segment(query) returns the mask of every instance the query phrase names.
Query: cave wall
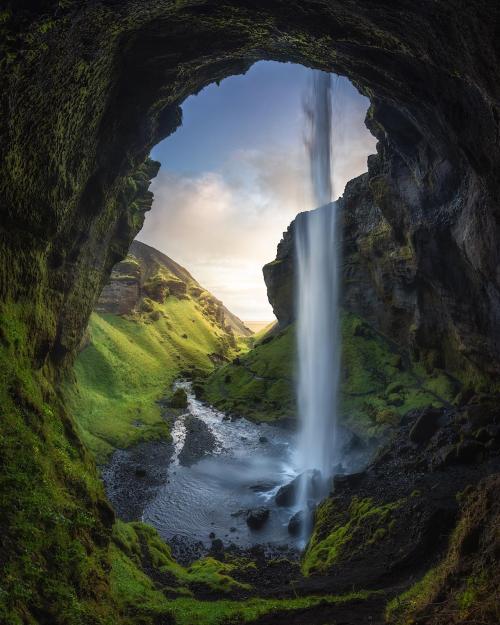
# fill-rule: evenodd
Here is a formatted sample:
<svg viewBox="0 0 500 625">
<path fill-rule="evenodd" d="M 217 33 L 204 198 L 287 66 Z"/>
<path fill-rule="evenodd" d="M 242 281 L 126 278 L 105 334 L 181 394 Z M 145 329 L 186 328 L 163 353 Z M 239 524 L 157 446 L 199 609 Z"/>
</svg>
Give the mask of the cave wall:
<svg viewBox="0 0 500 625">
<path fill-rule="evenodd" d="M 480 369 L 497 372 L 499 359 L 498 333 L 499 147 L 498 5 L 493 2 L 430 1 L 314 0 L 298 2 L 283 0 L 193 1 L 149 0 L 11 0 L 0 8 L 0 319 L 1 489 L 2 495 L 0 551 L 3 572 L 0 620 L 15 623 L 105 624 L 125 622 L 110 594 L 108 549 L 113 518 L 92 463 L 60 398 L 59 380 L 72 361 L 97 298 L 115 263 L 125 255 L 153 199 L 147 188 L 159 165 L 146 160 L 152 146 L 172 132 L 181 121 L 180 103 L 206 85 L 247 69 L 255 60 L 290 61 L 347 75 L 372 102 L 370 126 L 379 138 L 380 157 L 370 170 L 371 193 L 379 197 L 376 204 L 394 233 L 410 238 L 417 271 L 410 310 L 420 317 L 414 344 L 435 348 L 443 319 L 452 341 L 448 350 L 451 363 L 458 353 L 481 354 Z"/>
<path fill-rule="evenodd" d="M 491 2 L 399 2 L 397 7 L 385 2 L 186 2 L 148 1 L 58 2 L 47 0 L 34 10 L 29 3 L 13 3 L 1 14 L 2 94 L 0 196 L 2 200 L 2 270 L 0 276 L 2 299 L 38 301 L 47 313 L 36 319 L 26 310 L 37 363 L 71 360 L 93 304 L 113 264 L 124 255 L 140 224 L 124 199 L 127 181 L 142 165 L 151 147 L 175 129 L 181 119 L 179 103 L 209 83 L 244 70 L 259 58 L 291 61 L 347 75 L 372 101 L 370 126 L 380 140 L 383 169 L 380 181 L 396 199 L 387 205 L 386 217 L 399 233 L 410 227 L 425 288 L 419 289 L 421 341 L 433 343 L 433 316 L 427 314 L 430 304 L 440 299 L 454 321 L 454 350 L 486 350 L 494 368 L 499 357 L 498 300 L 499 185 L 496 174 L 500 157 L 498 140 L 499 100 L 497 24 L 498 6 Z M 463 324 L 473 324 L 474 348 L 463 347 Z M 464 321 L 463 309 L 474 299 L 476 318 Z"/>
<path fill-rule="evenodd" d="M 378 144 L 378 154 L 368 157 L 369 171 L 348 183 L 343 195 L 337 203 L 342 241 L 342 272 L 341 303 L 348 310 L 362 317 L 380 332 L 406 350 L 413 360 L 422 361 L 430 372 L 435 368 L 446 369 L 468 386 L 490 390 L 495 385 L 498 372 L 497 339 L 498 298 L 484 298 L 485 286 L 480 275 L 475 274 L 456 237 L 469 237 L 461 229 L 474 227 L 468 220 L 450 230 L 448 221 L 444 226 L 440 220 L 429 221 L 418 202 L 412 207 L 407 198 L 409 194 L 418 195 L 420 191 L 412 178 L 408 179 L 406 170 L 393 166 L 398 157 Z M 263 268 L 269 300 L 282 328 L 293 322 L 295 316 L 294 233 L 297 220 L 308 219 L 309 212 L 303 212 L 292 222 L 278 245 L 276 258 Z M 466 187 L 459 184 L 446 204 L 434 207 L 442 212 L 451 210 L 450 205 L 463 205 L 469 201 Z M 368 114 L 368 124 L 372 123 L 372 109 Z"/>
</svg>

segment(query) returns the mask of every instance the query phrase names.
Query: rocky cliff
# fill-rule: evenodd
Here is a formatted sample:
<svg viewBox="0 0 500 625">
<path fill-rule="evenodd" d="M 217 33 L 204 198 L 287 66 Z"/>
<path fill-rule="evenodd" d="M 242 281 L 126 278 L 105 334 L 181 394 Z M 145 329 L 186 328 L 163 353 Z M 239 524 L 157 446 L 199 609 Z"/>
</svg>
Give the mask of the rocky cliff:
<svg viewBox="0 0 500 625">
<path fill-rule="evenodd" d="M 109 281 L 104 287 L 94 309 L 100 313 L 131 314 L 144 306 L 144 299 L 149 298 L 162 304 L 169 295 L 178 298 L 193 298 L 218 325 L 227 332 L 239 336 L 249 336 L 253 333 L 239 318 L 228 310 L 221 302 L 199 284 L 188 271 L 164 254 L 145 244 L 135 240 L 131 245 L 127 258 L 114 266 Z"/>
<path fill-rule="evenodd" d="M 343 257 L 341 297 L 343 308 L 363 318 L 377 330 L 407 351 L 412 358 L 420 362 L 430 371 L 436 368 L 445 369 L 468 385 L 488 388 L 495 380 L 495 364 L 482 362 L 484 355 L 494 349 L 493 342 L 485 347 L 478 325 L 479 320 L 486 321 L 475 298 L 469 296 L 484 288 L 478 277 L 474 285 L 470 283 L 470 267 L 457 257 L 458 249 L 451 235 L 444 236 L 438 245 L 435 240 L 443 225 L 431 230 L 426 214 L 420 209 L 416 212 L 395 188 L 400 183 L 399 179 L 394 180 L 390 165 L 379 146 L 380 154 L 368 157 L 369 171 L 348 183 L 336 206 L 341 224 Z M 270 302 L 282 328 L 294 320 L 294 221 L 278 245 L 276 259 L 263 268 Z M 452 201 L 460 204 L 465 199 L 461 190 Z M 295 219 L 307 219 L 309 213 L 302 213 Z M 412 184 L 406 180 L 406 194 Z M 458 295 L 462 301 L 459 305 L 455 299 Z M 491 309 L 488 315 L 497 314 Z"/>
<path fill-rule="evenodd" d="M 0 235 L 0 306 L 2 508 L 0 514 L 3 574 L 0 619 L 8 623 L 31 622 L 58 624 L 151 622 L 171 618 L 154 613 L 153 583 L 143 576 L 127 577 L 135 565 L 129 558 L 110 577 L 112 516 L 87 453 L 58 392 L 60 380 L 74 359 L 90 315 L 113 266 L 125 256 L 152 198 L 146 188 L 158 165 L 146 160 L 152 146 L 173 131 L 181 121 L 180 103 L 207 84 L 243 71 L 260 58 L 291 61 L 349 76 L 371 101 L 370 126 L 379 138 L 380 159 L 372 164 L 368 192 L 385 200 L 377 204 L 401 249 L 410 243 L 415 259 L 415 282 L 408 301 L 417 327 L 400 336 L 428 357 L 477 380 L 497 375 L 500 358 L 499 313 L 500 187 L 497 173 L 500 165 L 499 5 L 485 0 L 466 3 L 459 0 L 380 2 L 362 0 L 342 2 L 218 1 L 123 0 L 45 0 L 39 3 L 7 1 L 0 11 L 0 202 L 3 208 Z M 138 615 L 137 601 L 149 588 L 151 601 Z M 468 541 L 468 549 L 478 550 L 478 541 Z"/>
</svg>

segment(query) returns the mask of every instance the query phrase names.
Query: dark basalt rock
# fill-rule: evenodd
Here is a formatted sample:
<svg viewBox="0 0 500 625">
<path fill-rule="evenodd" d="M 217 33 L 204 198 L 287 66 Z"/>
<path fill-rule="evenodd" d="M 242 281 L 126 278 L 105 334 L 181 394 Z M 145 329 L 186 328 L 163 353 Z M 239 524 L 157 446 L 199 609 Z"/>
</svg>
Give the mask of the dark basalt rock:
<svg viewBox="0 0 500 625">
<path fill-rule="evenodd" d="M 269 508 L 260 507 L 252 510 L 248 510 L 246 514 L 246 522 L 249 527 L 254 530 L 258 530 L 261 529 L 268 519 L 270 514 Z"/>
<path fill-rule="evenodd" d="M 291 517 L 288 524 L 287 528 L 290 535 L 295 536 L 299 536 L 303 529 L 306 522 L 306 517 L 307 519 L 306 513 L 302 510 L 300 510 Z"/>
<path fill-rule="evenodd" d="M 320 496 L 322 489 L 321 473 L 317 470 L 313 470 L 299 475 L 290 482 L 279 489 L 275 497 L 275 502 L 278 506 L 287 507 L 293 506 L 295 503 L 297 498 L 301 480 L 306 478 L 307 484 L 306 488 L 310 498 L 315 499 Z"/>
<path fill-rule="evenodd" d="M 442 409 L 432 408 L 428 408 L 422 411 L 410 431 L 409 436 L 410 441 L 417 444 L 422 444 L 428 441 L 436 432 L 439 426 L 439 421 L 443 413 Z"/>
<path fill-rule="evenodd" d="M 343 474 L 335 475 L 333 479 L 333 487 L 335 492 L 348 488 L 352 488 L 362 481 L 364 476 L 364 472 L 358 472 L 360 473 Z"/>
</svg>

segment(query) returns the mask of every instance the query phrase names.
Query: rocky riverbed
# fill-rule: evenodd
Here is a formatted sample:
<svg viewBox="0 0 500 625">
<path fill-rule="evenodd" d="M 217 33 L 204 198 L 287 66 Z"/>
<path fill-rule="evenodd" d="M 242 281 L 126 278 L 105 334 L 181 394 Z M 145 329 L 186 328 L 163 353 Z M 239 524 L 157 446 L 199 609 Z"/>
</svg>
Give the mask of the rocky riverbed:
<svg viewBox="0 0 500 625">
<path fill-rule="evenodd" d="M 186 411 L 164 412 L 171 424 L 172 440 L 142 443 L 130 449 L 116 451 L 108 465 L 102 471 L 107 493 L 119 517 L 125 520 L 142 520 L 154 526 L 171 545 L 175 554 L 184 561 L 228 547 L 247 549 L 258 546 L 268 553 L 298 547 L 297 539 L 288 533 L 288 523 L 294 512 L 292 508 L 275 505 L 275 494 L 296 476 L 294 463 L 295 433 L 280 427 L 255 424 L 243 418 L 229 420 L 225 414 L 197 400 L 188 381 L 180 381 L 175 384 L 187 392 L 188 402 Z M 253 523 L 253 515 L 262 516 L 262 523 Z"/>
</svg>

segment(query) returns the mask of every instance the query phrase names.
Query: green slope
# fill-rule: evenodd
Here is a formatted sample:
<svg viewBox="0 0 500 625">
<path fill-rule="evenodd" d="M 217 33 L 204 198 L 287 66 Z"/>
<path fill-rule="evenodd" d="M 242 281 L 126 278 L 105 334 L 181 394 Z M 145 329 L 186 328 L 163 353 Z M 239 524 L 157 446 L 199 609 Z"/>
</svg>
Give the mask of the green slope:
<svg viewBox="0 0 500 625">
<path fill-rule="evenodd" d="M 89 325 L 89 341 L 78 357 L 74 368 L 75 382 L 66 388 L 69 403 L 81 429 L 82 437 L 99 462 L 103 462 L 113 449 L 126 447 L 139 441 L 168 437 L 168 428 L 161 415 L 157 401 L 168 393 L 174 380 L 182 375 L 195 373 L 205 375 L 213 371 L 216 363 L 235 357 L 246 345 L 248 339 L 236 336 L 221 317 L 219 308 L 214 308 L 215 298 L 201 288 L 186 271 L 185 283 L 177 276 L 173 276 L 167 266 L 160 266 L 152 277 L 149 265 L 148 271 L 143 271 L 147 279 L 136 305 L 128 314 L 93 313 Z M 113 277 L 115 286 L 135 279 L 128 275 L 134 258 L 120 264 L 120 272 Z M 156 287 L 165 283 L 174 284 L 177 295 L 170 294 L 167 287 Z M 146 290 L 152 291 L 151 283 L 155 285 L 156 300 L 146 296 Z M 185 286 L 179 290 L 178 282 Z"/>
<path fill-rule="evenodd" d="M 409 410 L 451 400 L 457 391 L 455 382 L 443 370 L 426 371 L 421 364 L 412 362 L 395 346 L 355 314 L 342 313 L 342 333 L 341 412 L 343 421 L 351 430 L 364 437 L 377 437 L 388 428 L 397 424 L 402 416 Z M 205 382 L 204 395 L 206 400 L 223 410 L 239 414 L 258 421 L 267 421 L 296 416 L 293 384 L 295 356 L 295 326 L 290 326 L 277 335 L 269 333 L 260 340 L 252 350 L 212 373 Z"/>
</svg>

